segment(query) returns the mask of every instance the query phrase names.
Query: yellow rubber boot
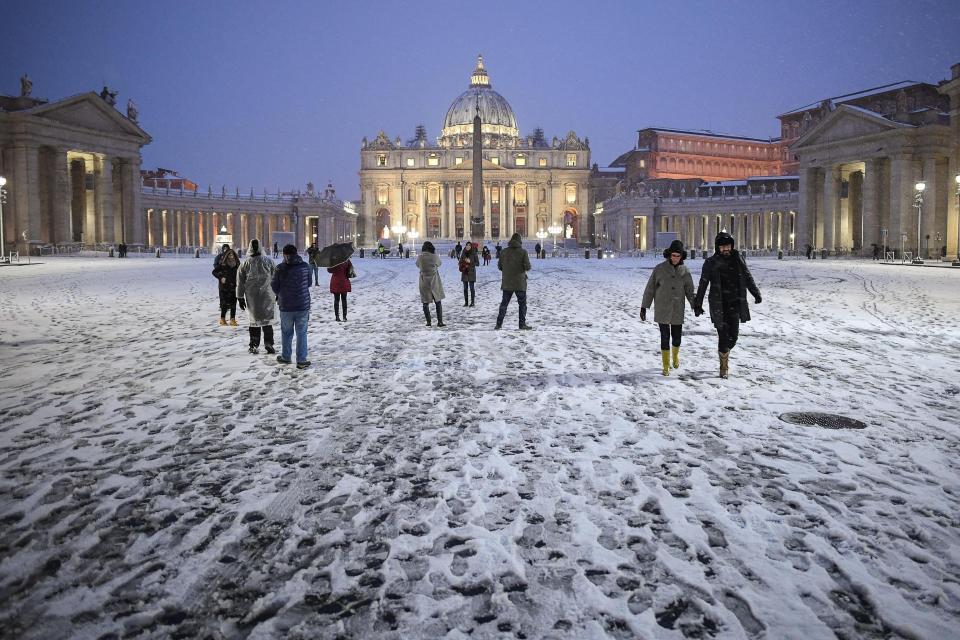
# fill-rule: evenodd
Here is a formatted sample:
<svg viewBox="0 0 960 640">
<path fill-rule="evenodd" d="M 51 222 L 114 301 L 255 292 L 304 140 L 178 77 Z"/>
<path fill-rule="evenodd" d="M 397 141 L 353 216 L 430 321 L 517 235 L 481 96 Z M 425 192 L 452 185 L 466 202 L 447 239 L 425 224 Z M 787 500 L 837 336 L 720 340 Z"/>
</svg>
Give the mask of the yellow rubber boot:
<svg viewBox="0 0 960 640">
<path fill-rule="evenodd" d="M 679 356 L 680 346 L 672 346 L 672 365 L 674 369 L 678 369 L 680 365 Z"/>
<path fill-rule="evenodd" d="M 670 371 L 670 351 L 663 350 L 665 351 L 661 351 L 662 357 L 662 364 L 663 366 L 662 375 L 668 376 Z"/>
</svg>

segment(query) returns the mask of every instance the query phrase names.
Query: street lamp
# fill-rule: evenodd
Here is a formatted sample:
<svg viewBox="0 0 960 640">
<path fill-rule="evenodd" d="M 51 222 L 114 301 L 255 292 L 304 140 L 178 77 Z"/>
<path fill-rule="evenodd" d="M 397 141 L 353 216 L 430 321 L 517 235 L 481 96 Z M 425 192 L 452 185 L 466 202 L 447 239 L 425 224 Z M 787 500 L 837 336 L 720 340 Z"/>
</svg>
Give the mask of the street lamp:
<svg viewBox="0 0 960 640">
<path fill-rule="evenodd" d="M 960 174 L 955 175 L 956 187 L 956 192 L 958 208 L 957 209 L 958 214 L 957 235 L 956 259 L 952 264 L 952 266 L 960 266 Z"/>
<path fill-rule="evenodd" d="M 5 188 L 6 180 L 5 176 L 0 176 L 0 262 L 5 262 L 4 228 L 3 215 L 3 203 L 5 202 L 6 192 Z"/>
<path fill-rule="evenodd" d="M 916 183 L 915 188 L 916 192 L 915 197 L 915 205 L 918 210 L 917 252 L 912 262 L 914 264 L 925 264 L 920 254 L 921 242 L 921 222 L 922 216 L 923 194 L 926 184 L 921 181 Z"/>
<path fill-rule="evenodd" d="M 419 233 L 417 230 L 413 229 L 409 231 L 408 235 L 414 246 L 414 252 L 416 252 L 416 247 L 415 247 L 418 236 L 419 238 Z"/>
<path fill-rule="evenodd" d="M 401 224 L 393 228 L 393 232 L 398 234 L 398 243 L 402 245 L 402 236 L 407 230 L 406 225 Z"/>
<path fill-rule="evenodd" d="M 551 225 L 547 230 L 553 237 L 553 248 L 555 254 L 556 252 L 556 236 L 563 232 L 563 228 L 558 225 Z"/>
<path fill-rule="evenodd" d="M 542 245 L 543 241 L 544 241 L 548 234 L 542 228 L 534 235 L 539 239 L 541 246 L 541 255 L 536 256 L 542 259 L 544 251 Z"/>
<path fill-rule="evenodd" d="M 795 232 L 790 232 L 789 236 L 791 243 L 791 253 L 795 253 Z"/>
</svg>

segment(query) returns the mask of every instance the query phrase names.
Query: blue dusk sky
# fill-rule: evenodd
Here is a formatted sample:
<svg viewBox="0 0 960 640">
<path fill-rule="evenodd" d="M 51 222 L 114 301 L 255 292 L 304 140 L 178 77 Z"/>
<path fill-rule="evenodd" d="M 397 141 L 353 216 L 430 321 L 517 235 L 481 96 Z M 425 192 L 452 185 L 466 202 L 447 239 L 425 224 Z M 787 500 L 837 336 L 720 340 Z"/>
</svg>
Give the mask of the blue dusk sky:
<svg viewBox="0 0 960 640">
<path fill-rule="evenodd" d="M 0 41 L 0 93 L 18 95 L 20 74 L 27 72 L 34 83 L 33 96 L 54 100 L 108 85 L 118 92 L 118 108 L 132 98 L 139 108 L 141 125 L 154 139 L 143 151 L 143 168 L 168 167 L 205 186 L 289 190 L 332 180 L 342 198 L 358 198 L 359 143 L 380 131 L 408 140 L 421 122 L 435 140 L 451 100 L 467 88 L 478 52 L 483 54 L 493 87 L 511 103 L 524 136 L 539 125 L 549 138 L 572 131 L 591 140 L 592 161 L 604 167 L 635 144 L 636 130 L 648 126 L 703 129 L 759 137 L 779 136 L 777 114 L 825 98 L 902 80 L 937 82 L 948 77 L 950 65 L 960 61 L 960 6 L 956 0 L 873 1 L 583 2 L 251 2 L 176 2 L 5 0 L 3 37 Z"/>
</svg>

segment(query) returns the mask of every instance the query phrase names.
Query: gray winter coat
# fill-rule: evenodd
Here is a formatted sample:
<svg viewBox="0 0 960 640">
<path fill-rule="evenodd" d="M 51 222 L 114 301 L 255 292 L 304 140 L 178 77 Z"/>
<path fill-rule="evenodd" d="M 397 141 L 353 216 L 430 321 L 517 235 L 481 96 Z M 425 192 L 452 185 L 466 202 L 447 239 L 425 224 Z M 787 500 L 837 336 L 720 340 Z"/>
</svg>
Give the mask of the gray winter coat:
<svg viewBox="0 0 960 640">
<path fill-rule="evenodd" d="M 442 259 L 435 254 L 428 252 L 423 252 L 418 255 L 416 264 L 420 271 L 419 282 L 419 290 L 421 298 L 421 302 L 425 304 L 435 301 L 441 301 L 444 297 L 444 293 L 439 271 Z"/>
<path fill-rule="evenodd" d="M 276 267 L 274 261 L 261 253 L 253 254 L 252 250 L 248 249 L 248 257 L 239 268 L 237 276 L 237 287 L 236 294 L 238 298 L 245 298 L 250 327 L 261 327 L 273 324 L 277 321 L 278 317 L 276 305 L 276 297 L 271 287 L 271 283 Z"/>
<path fill-rule="evenodd" d="M 644 290 L 641 307 L 650 308 L 652 303 L 654 310 L 654 321 L 659 324 L 682 325 L 684 320 L 684 297 L 694 308 L 694 286 L 692 277 L 687 268 L 682 263 L 674 267 L 668 259 L 655 266 Z"/>
</svg>

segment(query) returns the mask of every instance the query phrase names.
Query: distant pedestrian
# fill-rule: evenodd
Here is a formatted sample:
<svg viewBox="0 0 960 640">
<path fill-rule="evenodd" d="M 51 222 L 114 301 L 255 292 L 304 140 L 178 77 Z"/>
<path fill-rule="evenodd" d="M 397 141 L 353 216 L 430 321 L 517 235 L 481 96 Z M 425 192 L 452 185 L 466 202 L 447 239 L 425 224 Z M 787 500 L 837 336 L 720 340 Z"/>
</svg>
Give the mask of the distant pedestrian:
<svg viewBox="0 0 960 640">
<path fill-rule="evenodd" d="M 403 244 L 398 242 L 398 257 L 403 258 L 404 253 L 403 252 Z"/>
<path fill-rule="evenodd" d="M 441 301 L 445 297 L 439 271 L 441 260 L 436 254 L 434 245 L 429 241 L 425 241 L 417 258 L 416 264 L 419 270 L 419 290 L 424 314 L 426 321 L 426 326 L 431 326 L 430 302 L 435 303 L 438 327 L 444 327 Z"/>
<path fill-rule="evenodd" d="M 454 249 L 456 256 L 456 257 L 459 261 L 462 251 L 463 251 L 463 247 L 459 241 L 458 241 Z"/>
<path fill-rule="evenodd" d="M 646 321 L 646 311 L 652 304 L 654 308 L 654 321 L 659 325 L 662 362 L 662 375 L 669 376 L 672 350 L 672 363 L 674 370 L 680 367 L 679 357 L 684 317 L 685 299 L 694 307 L 694 286 L 691 274 L 683 263 L 687 255 L 681 240 L 674 240 L 664 252 L 665 261 L 657 265 L 653 270 L 644 290 L 640 312 L 641 321 Z"/>
<path fill-rule="evenodd" d="M 878 261 L 880 258 L 880 248 L 878 244 L 874 243 L 871 244 L 873 250 L 872 252 L 872 256 L 874 261 Z"/>
<path fill-rule="evenodd" d="M 527 273 L 531 268 L 528 252 L 522 246 L 522 239 L 519 233 L 514 233 L 509 242 L 508 247 L 503 250 L 497 268 L 502 271 L 502 300 L 500 306 L 495 329 L 501 329 L 511 297 L 516 294 L 519 310 L 519 329 L 524 330 L 533 329 L 526 322 L 527 300 Z"/>
<path fill-rule="evenodd" d="M 236 296 L 241 310 L 245 310 L 248 316 L 249 340 L 248 350 L 252 354 L 258 354 L 262 333 L 265 350 L 268 354 L 275 354 L 273 324 L 278 318 L 276 303 L 276 297 L 271 288 L 271 284 L 276 268 L 275 261 L 262 253 L 259 239 L 251 239 L 246 258 L 239 268 L 237 278 Z"/>
<path fill-rule="evenodd" d="M 347 321 L 347 294 L 352 291 L 352 285 L 350 279 L 356 275 L 351 261 L 348 260 L 333 267 L 327 268 L 327 272 L 331 274 L 330 281 L 330 291 L 334 296 L 334 305 L 335 318 L 337 322 L 341 322 L 341 306 L 342 308 L 342 321 Z"/>
<path fill-rule="evenodd" d="M 539 259 L 543 257 L 542 254 L 542 248 L 540 243 L 535 244 L 535 253 L 537 258 Z"/>
<path fill-rule="evenodd" d="M 240 263 L 239 257 L 228 245 L 224 245 L 225 249 L 219 257 L 211 274 L 218 279 L 218 284 L 220 304 L 220 325 L 227 325 L 226 315 L 229 310 L 230 315 L 229 324 L 237 327 L 236 316 L 237 299 L 236 295 L 237 279 L 237 274 Z"/>
<path fill-rule="evenodd" d="M 282 249 L 283 262 L 277 266 L 271 284 L 272 291 L 276 294 L 279 307 L 282 338 L 282 350 L 276 361 L 282 364 L 291 364 L 293 338 L 296 333 L 297 347 L 296 356 L 297 368 L 303 369 L 310 366 L 310 362 L 307 358 L 307 329 L 310 312 L 310 294 L 311 272 L 310 268 L 297 253 L 296 246 L 289 244 Z"/>
<path fill-rule="evenodd" d="M 813 249 L 812 245 L 808 244 L 806 244 L 806 248 L 805 253 L 807 259 L 811 259 L 812 255 Z"/>
<path fill-rule="evenodd" d="M 319 286 L 319 266 L 318 259 L 320 251 L 315 242 L 307 250 L 308 259 L 312 274 L 313 286 Z"/>
<path fill-rule="evenodd" d="M 463 284 L 464 306 L 474 306 L 475 298 L 476 269 L 477 263 L 476 250 L 472 242 L 467 242 L 463 250 L 458 266 L 461 276 L 461 280 Z"/>
<path fill-rule="evenodd" d="M 710 318 L 718 332 L 718 347 L 720 366 L 720 378 L 727 378 L 730 352 L 737 342 L 740 323 L 750 321 L 747 291 L 752 294 L 756 304 L 761 304 L 761 295 L 742 255 L 734 249 L 734 238 L 723 230 L 716 236 L 715 243 L 716 253 L 704 262 L 694 306 L 697 316 L 703 313 L 702 302 L 708 286 Z"/>
<path fill-rule="evenodd" d="M 377 257 L 384 259 L 386 255 L 387 250 L 386 249 L 383 245 L 382 243 L 378 243 L 378 245 L 376 251 Z"/>
<path fill-rule="evenodd" d="M 491 253 L 488 246 L 484 245 L 482 252 L 482 255 L 484 266 L 488 266 L 491 261 Z"/>
<path fill-rule="evenodd" d="M 502 249 L 501 242 L 500 244 L 499 240 L 495 247 L 495 256 L 498 261 L 499 261 L 501 255 Z"/>
<path fill-rule="evenodd" d="M 279 247 L 277 242 L 274 242 L 273 247 L 273 258 L 277 258 L 279 254 Z"/>
</svg>

